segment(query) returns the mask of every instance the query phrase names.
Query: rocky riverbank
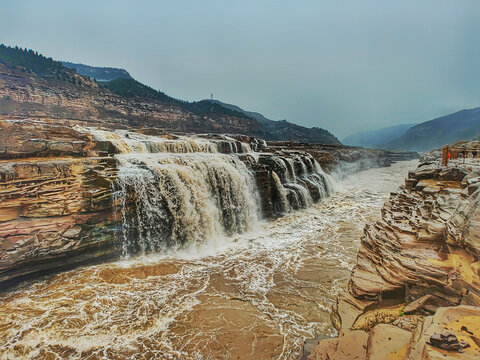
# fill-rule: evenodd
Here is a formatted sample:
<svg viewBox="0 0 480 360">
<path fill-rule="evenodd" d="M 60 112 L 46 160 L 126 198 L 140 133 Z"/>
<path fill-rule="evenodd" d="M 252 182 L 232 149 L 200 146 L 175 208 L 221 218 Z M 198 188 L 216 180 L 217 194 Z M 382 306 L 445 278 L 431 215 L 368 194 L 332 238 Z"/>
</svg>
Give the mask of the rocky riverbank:
<svg viewBox="0 0 480 360">
<path fill-rule="evenodd" d="M 338 337 L 319 340 L 317 346 L 307 358 L 313 360 L 346 359 L 476 359 L 480 357 L 480 195 L 480 164 L 440 166 L 438 161 L 421 164 L 416 170 L 409 173 L 405 185 L 392 194 L 383 207 L 381 220 L 365 226 L 356 266 L 353 268 L 347 290 L 339 295 L 332 313 L 332 322 L 339 332 Z"/>
</svg>

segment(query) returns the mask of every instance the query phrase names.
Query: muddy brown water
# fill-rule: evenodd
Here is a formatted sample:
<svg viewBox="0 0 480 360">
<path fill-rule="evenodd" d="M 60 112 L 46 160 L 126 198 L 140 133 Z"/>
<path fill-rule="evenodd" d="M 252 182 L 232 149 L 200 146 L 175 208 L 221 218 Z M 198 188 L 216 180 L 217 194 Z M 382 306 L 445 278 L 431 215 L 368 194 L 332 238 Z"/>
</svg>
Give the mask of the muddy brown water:
<svg viewBox="0 0 480 360">
<path fill-rule="evenodd" d="M 202 246 L 171 253 L 124 259 L 116 262 L 84 267 L 62 273 L 3 294 L 0 299 L 0 359 L 276 359 L 296 359 L 303 340 L 323 334 L 335 335 L 329 320 L 329 312 L 338 290 L 345 287 L 356 256 L 365 223 L 379 218 L 381 207 L 391 191 L 401 185 L 408 170 L 416 167 L 416 161 L 398 163 L 389 168 L 367 170 L 337 182 L 337 191 L 335 195 L 307 209 L 295 212 L 275 221 L 259 223 L 254 232 L 226 239 L 213 239 Z"/>
</svg>

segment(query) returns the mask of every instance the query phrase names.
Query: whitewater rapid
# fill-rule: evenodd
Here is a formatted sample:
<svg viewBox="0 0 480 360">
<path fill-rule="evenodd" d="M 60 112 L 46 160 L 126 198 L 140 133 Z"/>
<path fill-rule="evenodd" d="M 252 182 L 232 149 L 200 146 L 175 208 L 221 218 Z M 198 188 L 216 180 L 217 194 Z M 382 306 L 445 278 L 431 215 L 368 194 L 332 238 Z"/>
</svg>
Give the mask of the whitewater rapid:
<svg viewBox="0 0 480 360">
<path fill-rule="evenodd" d="M 416 166 L 416 161 L 396 163 L 391 167 L 364 171 L 337 182 L 335 194 L 307 208 L 292 212 L 274 221 L 257 221 L 255 227 L 247 229 L 241 234 L 226 234 L 220 239 L 214 237 L 203 243 L 117 261 L 112 263 L 84 267 L 56 275 L 4 294 L 0 300 L 0 359 L 29 358 L 113 359 L 117 358 L 152 359 L 294 359 L 304 338 L 335 333 L 329 322 L 329 311 L 339 290 L 345 287 L 357 253 L 364 224 L 379 218 L 381 206 L 390 193 L 402 184 L 408 170 Z"/>
</svg>

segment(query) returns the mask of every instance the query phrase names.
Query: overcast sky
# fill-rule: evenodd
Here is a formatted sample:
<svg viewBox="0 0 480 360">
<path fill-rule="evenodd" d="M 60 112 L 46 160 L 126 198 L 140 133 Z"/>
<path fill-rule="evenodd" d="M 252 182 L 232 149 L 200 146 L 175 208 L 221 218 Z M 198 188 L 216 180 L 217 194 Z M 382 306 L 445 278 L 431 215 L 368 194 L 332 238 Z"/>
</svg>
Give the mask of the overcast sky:
<svg viewBox="0 0 480 360">
<path fill-rule="evenodd" d="M 272 119 L 284 119 L 307 126 L 317 126 L 328 129 L 340 138 L 355 132 L 403 123 L 421 122 L 462 109 L 480 106 L 480 0 L 391 0 L 233 1 L 222 0 L 120 1 L 48 1 L 0 0 L 0 42 L 31 48 L 55 59 L 84 63 L 89 65 L 121 67 L 129 71 L 134 78 L 172 96 L 192 101 L 209 97 L 212 91 L 216 99 L 238 105 L 247 110 L 257 111 Z"/>
</svg>

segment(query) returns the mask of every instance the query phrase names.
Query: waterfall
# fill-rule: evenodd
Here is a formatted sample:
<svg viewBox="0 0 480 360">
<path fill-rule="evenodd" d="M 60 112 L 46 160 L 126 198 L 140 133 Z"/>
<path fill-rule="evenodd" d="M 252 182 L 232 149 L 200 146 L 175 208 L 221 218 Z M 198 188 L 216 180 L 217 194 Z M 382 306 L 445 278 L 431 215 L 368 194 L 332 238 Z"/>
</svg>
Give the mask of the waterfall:
<svg viewBox="0 0 480 360">
<path fill-rule="evenodd" d="M 278 199 L 274 205 L 275 207 L 276 205 L 275 211 L 278 213 L 283 214 L 289 212 L 291 209 L 290 204 L 287 198 L 287 193 L 284 186 L 283 186 L 279 177 L 274 170 L 273 172 L 272 170 L 272 178 L 273 182 L 272 184 L 275 194 L 276 198 Z"/>
<path fill-rule="evenodd" d="M 78 129 L 93 135 L 96 140 L 111 142 L 120 153 L 193 153 L 200 152 L 229 154 L 236 153 L 246 153 L 251 152 L 250 146 L 227 136 L 220 136 L 214 139 L 207 139 L 197 136 L 181 136 L 166 134 L 162 136 L 154 136 L 123 130 L 110 131 L 101 129 L 83 128 L 78 127 Z"/>
<path fill-rule="evenodd" d="M 127 202 L 134 202 L 134 207 L 122 206 L 124 253 L 147 252 L 164 250 L 168 247 L 177 247 L 187 243 L 200 243 L 207 239 L 246 231 L 257 221 L 259 214 L 256 197 L 256 190 L 253 175 L 239 158 L 231 155 L 198 153 L 192 154 L 135 154 L 116 155 L 120 165 L 117 181 L 121 196 Z"/>
<path fill-rule="evenodd" d="M 331 194 L 333 190 L 332 181 L 310 154 L 296 151 L 284 151 L 273 153 L 253 152 L 249 144 L 224 135 L 206 136 L 182 136 L 165 134 L 158 137 L 125 130 L 110 131 L 99 129 L 82 128 L 81 130 L 89 133 L 98 141 L 111 143 L 115 147 L 118 170 L 113 190 L 122 224 L 121 246 L 124 254 L 144 253 L 163 251 L 169 248 L 202 243 L 209 239 L 218 239 L 252 229 L 261 216 L 261 208 L 267 200 L 273 208 L 273 214 L 284 214 L 296 209 L 308 207 Z M 257 149 L 260 144 L 257 140 L 249 142 Z M 262 142 L 261 149 L 266 148 Z"/>
<path fill-rule="evenodd" d="M 309 155 L 305 153 L 296 151 L 283 151 L 276 153 L 260 154 L 258 161 L 272 168 L 272 184 L 275 194 L 274 208 L 280 213 L 285 213 L 290 211 L 308 207 L 314 203 L 329 196 L 334 193 L 333 179 L 323 171 L 318 163 Z"/>
</svg>

